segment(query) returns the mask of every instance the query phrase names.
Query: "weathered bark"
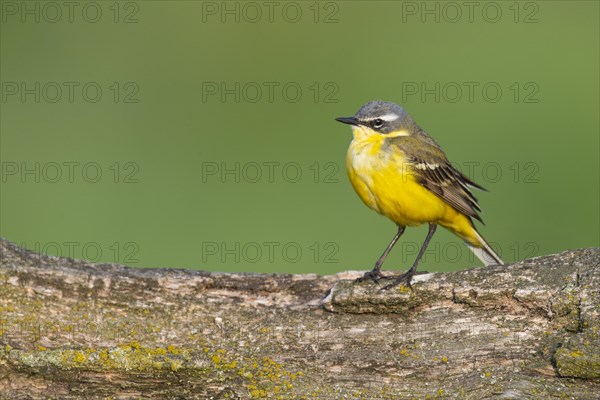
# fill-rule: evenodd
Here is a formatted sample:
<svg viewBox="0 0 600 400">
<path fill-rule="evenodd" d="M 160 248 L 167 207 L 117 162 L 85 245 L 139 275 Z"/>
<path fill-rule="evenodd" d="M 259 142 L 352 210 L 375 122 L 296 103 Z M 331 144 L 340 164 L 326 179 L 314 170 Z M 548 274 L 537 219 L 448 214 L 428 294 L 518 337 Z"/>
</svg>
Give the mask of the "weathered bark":
<svg viewBox="0 0 600 400">
<path fill-rule="evenodd" d="M 500 267 L 476 268 L 458 272 L 418 275 L 412 289 L 401 287 L 380 294 L 372 282 L 354 284 L 358 271 L 329 276 L 266 274 L 229 274 L 167 269 L 135 269 L 113 264 L 94 265 L 87 262 L 32 254 L 2 239 L 0 243 L 0 398 L 120 399 L 145 398 L 225 399 L 261 397 L 289 399 L 307 398 L 330 399 L 492 398 L 537 399 L 557 398 L 598 399 L 600 391 L 600 249 L 574 250 Z"/>
</svg>

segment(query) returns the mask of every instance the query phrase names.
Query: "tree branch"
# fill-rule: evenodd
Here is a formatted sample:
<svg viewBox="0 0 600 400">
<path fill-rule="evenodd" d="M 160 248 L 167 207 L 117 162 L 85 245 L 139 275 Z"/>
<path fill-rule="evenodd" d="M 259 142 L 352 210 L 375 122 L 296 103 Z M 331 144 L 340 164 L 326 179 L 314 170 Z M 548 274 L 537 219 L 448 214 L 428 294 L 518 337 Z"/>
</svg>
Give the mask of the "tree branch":
<svg viewBox="0 0 600 400">
<path fill-rule="evenodd" d="M 348 272 L 331 276 L 268 274 L 231 274 L 169 269 L 135 269 L 113 264 L 91 264 L 83 261 L 39 255 L 0 240 L 0 398 L 122 399 L 139 398 L 233 399 L 237 398 L 332 399 L 348 398 L 383 399 L 438 398 L 559 398 L 596 399 L 600 390 L 600 249 L 574 250 L 509 265 L 416 276 L 412 291 L 402 286 L 381 294 L 372 282 L 354 283 L 360 272 Z"/>
</svg>

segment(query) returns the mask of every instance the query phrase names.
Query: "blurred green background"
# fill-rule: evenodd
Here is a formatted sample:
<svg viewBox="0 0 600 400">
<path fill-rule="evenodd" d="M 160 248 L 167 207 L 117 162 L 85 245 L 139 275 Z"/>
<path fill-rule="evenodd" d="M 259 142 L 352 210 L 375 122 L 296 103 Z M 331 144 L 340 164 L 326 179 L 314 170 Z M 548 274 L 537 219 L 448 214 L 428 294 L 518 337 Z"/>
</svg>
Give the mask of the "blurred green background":
<svg viewBox="0 0 600 400">
<path fill-rule="evenodd" d="M 376 98 L 402 103 L 421 126 L 438 141 L 455 164 L 490 191 L 477 193 L 484 210 L 482 232 L 507 261 L 579 247 L 600 246 L 599 42 L 598 1 L 478 2 L 470 9 L 462 2 L 310 1 L 273 3 L 160 1 L 78 3 L 75 8 L 48 6 L 43 2 L 2 2 L 1 32 L 1 236 L 26 247 L 56 255 L 147 267 L 180 267 L 211 270 L 326 274 L 349 269 L 370 269 L 395 232 L 394 224 L 366 208 L 354 193 L 346 177 L 344 162 L 351 129 L 334 121 L 334 117 L 352 115 L 364 103 Z M 430 271 L 459 269 L 479 264 L 457 238 L 443 229 L 435 237 L 421 267 Z M 409 229 L 383 269 L 404 269 L 412 263 L 427 228 Z"/>
</svg>

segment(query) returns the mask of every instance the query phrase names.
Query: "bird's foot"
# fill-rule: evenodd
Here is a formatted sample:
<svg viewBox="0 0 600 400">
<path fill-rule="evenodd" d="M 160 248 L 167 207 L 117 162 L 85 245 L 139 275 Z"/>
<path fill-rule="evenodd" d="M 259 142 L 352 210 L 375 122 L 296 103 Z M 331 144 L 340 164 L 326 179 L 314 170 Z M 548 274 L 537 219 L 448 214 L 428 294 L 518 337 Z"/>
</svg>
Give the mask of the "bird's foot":
<svg viewBox="0 0 600 400">
<path fill-rule="evenodd" d="M 379 284 L 380 279 L 384 279 L 388 278 L 384 275 L 383 275 L 381 271 L 377 269 L 373 269 L 373 270 L 366 272 L 363 276 L 356 279 L 355 282 L 362 282 L 367 280 L 371 280 L 377 284 Z"/>
<path fill-rule="evenodd" d="M 403 283 L 409 288 L 412 289 L 411 281 L 413 276 L 414 276 L 415 272 L 414 270 L 410 269 L 410 270 L 398 276 L 394 277 L 390 277 L 390 279 L 394 279 L 393 282 L 381 288 L 379 291 L 385 291 L 397 286 Z"/>
</svg>

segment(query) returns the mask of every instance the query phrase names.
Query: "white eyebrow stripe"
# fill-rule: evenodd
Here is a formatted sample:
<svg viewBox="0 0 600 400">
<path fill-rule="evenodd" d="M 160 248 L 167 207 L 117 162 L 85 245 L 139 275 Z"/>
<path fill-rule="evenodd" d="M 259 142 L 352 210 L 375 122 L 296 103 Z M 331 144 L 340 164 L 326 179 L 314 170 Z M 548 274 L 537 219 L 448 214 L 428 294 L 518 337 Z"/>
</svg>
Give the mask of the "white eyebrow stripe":
<svg viewBox="0 0 600 400">
<path fill-rule="evenodd" d="M 391 113 L 393 114 L 386 114 L 379 117 L 377 118 L 390 122 L 388 121 L 393 121 L 399 118 L 399 116 L 395 114 Z"/>
<path fill-rule="evenodd" d="M 366 121 L 372 121 L 378 119 L 380 119 L 386 121 L 386 122 L 393 121 L 399 118 L 399 116 L 395 114 L 391 113 L 389 114 L 387 114 L 379 116 L 372 117 L 364 119 Z"/>
</svg>

